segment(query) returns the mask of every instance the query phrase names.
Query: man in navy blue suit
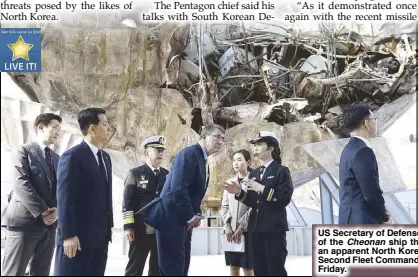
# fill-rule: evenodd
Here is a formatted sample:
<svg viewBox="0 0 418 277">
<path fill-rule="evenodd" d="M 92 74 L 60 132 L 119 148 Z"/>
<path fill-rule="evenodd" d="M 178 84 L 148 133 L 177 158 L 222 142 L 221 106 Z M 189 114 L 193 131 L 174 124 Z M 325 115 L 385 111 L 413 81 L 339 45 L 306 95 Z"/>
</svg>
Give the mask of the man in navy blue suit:
<svg viewBox="0 0 418 277">
<path fill-rule="evenodd" d="M 110 156 L 102 150 L 109 137 L 111 130 L 104 110 L 99 108 L 88 108 L 78 113 L 78 120 L 84 139 L 80 144 L 68 150 L 63 154 L 58 166 L 57 189 L 57 204 L 58 216 L 57 243 L 55 269 L 55 275 L 62 276 L 75 275 L 104 276 L 107 261 L 108 245 L 111 240 L 111 229 L 113 225 L 112 188 L 112 167 Z"/>
<path fill-rule="evenodd" d="M 183 276 L 186 274 L 184 270 L 187 266 L 185 250 L 186 237 L 189 230 L 199 226 L 202 219 L 200 205 L 208 187 L 210 173 L 207 164 L 207 157 L 213 154 L 218 153 L 225 142 L 225 131 L 221 126 L 215 125 L 207 125 L 202 130 L 199 143 L 185 148 L 176 154 L 162 192 L 160 197 L 141 210 L 144 216 L 145 222 L 157 230 L 157 242 L 160 272 L 161 276 Z"/>
<path fill-rule="evenodd" d="M 377 119 L 368 106 L 364 104 L 355 104 L 344 109 L 342 116 L 342 120 L 345 127 L 350 133 L 351 138 L 341 154 L 339 170 L 340 191 L 339 224 L 377 224 L 389 222 L 390 216 L 385 207 L 385 202 L 382 191 L 379 184 L 378 166 L 375 154 L 371 147 L 369 140 L 377 136 Z"/>
</svg>

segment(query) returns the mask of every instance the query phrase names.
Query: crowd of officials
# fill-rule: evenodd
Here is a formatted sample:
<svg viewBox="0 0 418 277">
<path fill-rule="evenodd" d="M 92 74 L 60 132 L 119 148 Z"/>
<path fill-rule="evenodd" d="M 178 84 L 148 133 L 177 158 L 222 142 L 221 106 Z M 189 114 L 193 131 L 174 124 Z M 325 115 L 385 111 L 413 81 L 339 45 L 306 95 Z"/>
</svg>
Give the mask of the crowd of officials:
<svg viewBox="0 0 418 277">
<path fill-rule="evenodd" d="M 35 119 L 36 140 L 19 146 L 13 153 L 14 181 L 8 204 L 2 215 L 7 232 L 2 269 L 2 276 L 22 276 L 26 274 L 40 276 L 49 276 L 55 250 L 54 275 L 79 275 L 103 276 L 106 268 L 109 244 L 112 240 L 113 217 L 112 194 L 112 162 L 110 157 L 103 149 L 109 139 L 111 129 L 106 116 L 106 111 L 100 108 L 88 108 L 78 113 L 78 120 L 83 139 L 81 143 L 67 150 L 60 157 L 52 148 L 59 137 L 62 120 L 60 116 L 50 113 L 41 114 Z M 161 166 L 168 143 L 163 136 L 156 135 L 146 139 L 142 144 L 146 159 L 145 163 L 129 170 L 124 184 L 123 203 L 123 224 L 126 238 L 129 242 L 129 260 L 125 269 L 125 276 L 141 276 L 149 255 L 149 276 L 188 276 L 193 229 L 199 227 L 202 219 L 201 203 L 210 182 L 210 172 L 207 161 L 208 157 L 219 152 L 226 145 L 225 130 L 220 125 L 206 125 L 201 129 L 199 142 L 180 150 L 175 156 L 169 171 Z M 231 156 L 231 176 L 224 184 L 221 212 L 227 242 L 246 245 L 244 252 L 225 251 L 225 264 L 230 267 L 230 276 L 239 276 L 242 269 L 245 276 L 288 276 L 285 267 L 287 253 L 286 231 L 289 231 L 286 209 L 293 195 L 292 177 L 288 167 L 282 165 L 279 141 L 273 132 L 260 130 L 250 142 L 253 156 L 248 149 L 240 149 Z M 351 138 L 342 153 L 340 161 L 340 197 L 339 224 L 377 224 L 389 222 L 390 216 L 386 209 L 379 183 L 377 161 L 369 140 L 377 135 L 377 119 L 367 105 L 357 104 L 345 108 L 342 117 L 343 124 L 350 132 Z M 253 157 L 260 161 L 260 167 L 251 169 Z"/>
</svg>

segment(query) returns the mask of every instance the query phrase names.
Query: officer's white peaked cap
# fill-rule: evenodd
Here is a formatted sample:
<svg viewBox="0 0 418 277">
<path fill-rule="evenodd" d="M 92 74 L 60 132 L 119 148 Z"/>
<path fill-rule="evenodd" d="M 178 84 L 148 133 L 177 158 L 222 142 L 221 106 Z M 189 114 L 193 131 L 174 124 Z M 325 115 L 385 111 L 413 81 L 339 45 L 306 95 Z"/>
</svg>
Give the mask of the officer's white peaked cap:
<svg viewBox="0 0 418 277">
<path fill-rule="evenodd" d="M 276 134 L 272 132 L 268 131 L 260 131 L 256 134 L 256 138 L 253 139 L 249 142 L 252 144 L 254 144 L 260 141 L 271 141 L 279 145 L 279 143 Z"/>
<path fill-rule="evenodd" d="M 165 143 L 166 145 L 166 141 L 165 137 L 161 136 L 153 136 L 144 140 L 141 145 L 145 148 L 149 147 L 158 148 L 166 148 Z"/>
</svg>

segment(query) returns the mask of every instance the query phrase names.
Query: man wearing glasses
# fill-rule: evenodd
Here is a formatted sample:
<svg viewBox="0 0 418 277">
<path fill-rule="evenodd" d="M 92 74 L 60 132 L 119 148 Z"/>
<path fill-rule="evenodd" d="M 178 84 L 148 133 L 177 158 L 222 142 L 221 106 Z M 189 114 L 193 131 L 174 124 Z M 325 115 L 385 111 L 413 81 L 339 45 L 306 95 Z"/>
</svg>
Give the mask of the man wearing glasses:
<svg viewBox="0 0 418 277">
<path fill-rule="evenodd" d="M 364 104 L 355 104 L 344 109 L 342 116 L 342 121 L 345 127 L 350 133 L 351 138 L 343 150 L 341 155 L 339 167 L 340 194 L 339 224 L 375 224 L 388 223 L 391 218 L 385 207 L 385 203 L 379 183 L 378 166 L 375 154 L 371 147 L 369 140 L 377 136 L 377 119 L 368 106 Z"/>
<path fill-rule="evenodd" d="M 160 274 L 163 276 L 185 276 L 185 271 L 186 257 L 185 244 L 188 231 L 199 226 L 202 218 L 200 207 L 208 186 L 210 173 L 207 163 L 208 156 L 219 152 L 225 142 L 225 131 L 221 126 L 215 125 L 207 125 L 201 131 L 199 143 L 185 148 L 176 154 L 174 159 L 166 182 L 160 197 L 152 202 L 141 210 L 144 216 L 145 222 L 157 230 L 157 239 Z"/>
</svg>

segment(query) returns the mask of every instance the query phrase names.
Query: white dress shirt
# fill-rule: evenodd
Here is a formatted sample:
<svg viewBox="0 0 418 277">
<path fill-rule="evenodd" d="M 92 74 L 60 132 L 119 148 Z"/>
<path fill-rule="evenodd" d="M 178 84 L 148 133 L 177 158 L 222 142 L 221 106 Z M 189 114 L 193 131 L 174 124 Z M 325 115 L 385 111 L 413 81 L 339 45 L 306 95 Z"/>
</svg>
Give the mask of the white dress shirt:
<svg viewBox="0 0 418 277">
<path fill-rule="evenodd" d="M 155 170 L 156 170 L 160 171 L 160 167 L 156 168 L 155 168 L 147 162 L 146 163 L 151 169 L 154 173 L 155 175 Z"/>
<path fill-rule="evenodd" d="M 260 181 L 262 179 L 267 169 L 271 164 L 274 160 L 273 159 L 271 160 L 262 166 L 266 167 L 265 168 L 263 174 L 260 174 Z"/>
<path fill-rule="evenodd" d="M 370 148 L 372 148 L 370 143 L 366 138 L 359 136 L 352 136 L 361 140 Z"/>
<path fill-rule="evenodd" d="M 91 150 L 96 160 L 98 165 L 99 165 L 99 161 L 98 156 L 99 148 L 96 146 L 92 144 L 86 140 L 84 140 L 87 144 Z M 102 161 L 105 168 L 106 176 L 107 178 L 107 170 L 106 165 L 103 159 L 103 154 L 102 157 Z"/>
<path fill-rule="evenodd" d="M 49 146 L 45 145 L 43 141 L 37 141 L 37 142 L 40 147 L 42 151 L 41 151 L 43 155 L 44 159 L 45 157 L 45 148 Z"/>
</svg>

